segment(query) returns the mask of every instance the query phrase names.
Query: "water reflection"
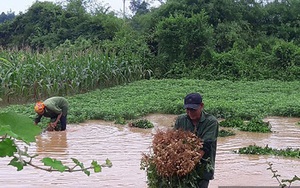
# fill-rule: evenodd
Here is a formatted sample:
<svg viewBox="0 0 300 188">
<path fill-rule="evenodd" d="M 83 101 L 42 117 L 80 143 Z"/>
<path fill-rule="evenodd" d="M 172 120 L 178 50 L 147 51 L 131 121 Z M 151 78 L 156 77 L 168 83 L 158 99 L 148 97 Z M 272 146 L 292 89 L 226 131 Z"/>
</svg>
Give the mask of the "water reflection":
<svg viewBox="0 0 300 188">
<path fill-rule="evenodd" d="M 5 159 L 1 159 L 0 184 L 6 187 L 86 187 L 135 188 L 147 188 L 145 171 L 140 170 L 140 161 L 142 152 L 147 153 L 151 144 L 153 134 L 157 128 L 169 128 L 174 122 L 177 116 L 160 114 L 153 114 L 145 117 L 157 126 L 153 129 L 142 129 L 134 128 L 122 125 L 116 125 L 112 122 L 98 121 L 92 121 L 78 125 L 68 125 L 67 131 L 63 132 L 51 132 L 45 133 L 37 137 L 37 141 L 35 145 L 30 146 L 29 151 L 39 153 L 39 159 L 46 157 L 52 157 L 63 161 L 64 163 L 71 164 L 71 157 L 76 158 L 86 166 L 89 166 L 91 161 L 95 160 L 102 164 L 108 158 L 113 162 L 113 168 L 103 168 L 101 173 L 91 173 L 90 177 L 80 172 L 72 173 L 61 173 L 57 172 L 49 173 L 27 167 L 22 171 L 17 172 L 15 168 L 7 165 L 9 161 Z M 299 164 L 300 166 L 300 159 L 296 159 L 268 156 L 246 155 L 239 155 L 232 152 L 241 147 L 245 147 L 251 144 L 255 144 L 263 147 L 268 144 L 272 148 L 300 147 L 300 126 L 295 124 L 300 121 L 300 118 L 289 118 L 272 117 L 265 119 L 272 124 L 273 133 L 250 133 L 237 131 L 235 136 L 219 138 L 216 162 L 216 169 L 215 180 L 211 181 L 210 188 L 216 188 L 219 186 L 279 186 L 274 177 L 272 180 L 272 173 L 267 170 L 269 162 L 274 163 L 273 167 L 282 175 L 281 179 L 289 179 L 296 175 L 300 176 Z M 298 182 L 294 185 L 300 185 Z"/>
<path fill-rule="evenodd" d="M 52 153 L 50 154 L 57 153 L 62 154 L 66 153 L 67 147 L 68 149 L 67 139 L 67 135 L 66 131 L 58 131 L 56 132 L 46 132 L 37 137 L 36 142 L 36 152 L 40 154 L 45 153 Z"/>
</svg>

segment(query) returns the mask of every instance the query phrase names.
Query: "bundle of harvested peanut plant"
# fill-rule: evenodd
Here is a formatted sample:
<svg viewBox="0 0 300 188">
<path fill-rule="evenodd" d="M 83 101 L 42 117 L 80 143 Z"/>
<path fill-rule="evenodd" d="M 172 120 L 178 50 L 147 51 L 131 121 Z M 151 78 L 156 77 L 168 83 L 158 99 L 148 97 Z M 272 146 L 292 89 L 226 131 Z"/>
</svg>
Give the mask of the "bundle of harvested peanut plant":
<svg viewBox="0 0 300 188">
<path fill-rule="evenodd" d="M 168 129 L 167 131 L 158 130 L 156 134 L 154 134 L 152 145 L 150 149 L 150 154 L 143 153 L 143 156 L 141 162 L 141 169 L 146 170 L 147 174 L 148 184 L 149 187 L 195 187 L 192 185 L 196 178 L 199 178 L 199 173 L 195 172 L 197 171 L 196 166 L 200 164 L 201 155 L 200 152 L 203 146 L 203 142 L 193 133 L 188 131 Z"/>
</svg>

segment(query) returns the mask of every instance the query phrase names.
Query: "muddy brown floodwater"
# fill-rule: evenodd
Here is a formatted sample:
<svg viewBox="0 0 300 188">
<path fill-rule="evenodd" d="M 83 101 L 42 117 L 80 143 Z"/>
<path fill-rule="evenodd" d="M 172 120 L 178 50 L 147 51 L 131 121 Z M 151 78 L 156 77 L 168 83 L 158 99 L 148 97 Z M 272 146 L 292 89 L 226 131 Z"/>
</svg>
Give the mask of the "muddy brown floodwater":
<svg viewBox="0 0 300 188">
<path fill-rule="evenodd" d="M 153 114 L 145 117 L 156 125 L 154 129 L 147 130 L 116 125 L 112 122 L 98 121 L 91 121 L 78 125 L 72 124 L 67 126 L 67 131 L 63 132 L 47 132 L 42 134 L 37 137 L 37 141 L 29 146 L 29 153 L 35 153 L 39 154 L 34 163 L 40 165 L 40 159 L 47 157 L 54 158 L 61 161 L 65 164 L 71 166 L 72 162 L 71 158 L 76 158 L 87 167 L 93 159 L 103 164 L 108 157 L 114 165 L 110 168 L 103 168 L 101 173 L 92 173 L 88 176 L 81 172 L 70 173 L 48 172 L 35 169 L 31 167 L 26 167 L 21 171 L 16 171 L 16 167 L 7 166 L 10 159 L 6 158 L 1 158 L 0 163 L 0 187 L 10 188 L 17 187 L 31 188 L 40 187 L 46 188 L 59 187 L 95 187 L 124 188 L 147 188 L 145 171 L 140 170 L 140 161 L 142 153 L 148 153 L 152 140 L 152 133 L 155 133 L 156 128 L 166 128 L 173 124 L 176 115 Z M 268 143 L 269 147 L 280 149 L 300 147 L 300 125 L 296 125 L 300 118 L 269 117 L 264 120 L 271 122 L 273 133 L 253 133 L 236 131 L 236 135 L 218 139 L 218 147 L 217 151 L 215 179 L 210 184 L 209 188 L 216 188 L 219 186 L 278 186 L 276 179 L 272 178 L 273 174 L 268 169 L 268 162 L 273 163 L 273 168 L 277 170 L 281 175 L 281 179 L 291 179 L 295 175 L 300 176 L 300 159 L 278 157 L 272 156 L 240 155 L 233 152 L 239 148 L 255 144 L 264 148 Z M 299 182 L 291 185 L 300 186 Z"/>
</svg>

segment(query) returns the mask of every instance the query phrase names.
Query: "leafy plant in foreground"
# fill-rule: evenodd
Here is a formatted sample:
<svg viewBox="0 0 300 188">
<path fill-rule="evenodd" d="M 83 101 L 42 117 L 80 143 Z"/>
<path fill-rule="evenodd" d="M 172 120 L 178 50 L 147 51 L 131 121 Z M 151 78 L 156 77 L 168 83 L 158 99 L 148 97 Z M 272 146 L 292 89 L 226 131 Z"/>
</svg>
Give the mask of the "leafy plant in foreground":
<svg viewBox="0 0 300 188">
<path fill-rule="evenodd" d="M 278 171 L 273 169 L 272 165 L 273 167 L 273 164 L 272 163 L 268 163 L 269 167 L 269 168 L 266 169 L 270 170 L 273 174 L 273 178 L 277 178 L 276 179 L 279 184 L 279 185 L 281 188 L 290 187 L 292 183 L 296 181 L 300 181 L 300 178 L 295 175 L 292 179 L 286 179 L 280 180 L 279 177 L 282 176 L 277 173 Z M 288 185 L 284 183 L 289 183 L 289 185 Z"/>
<path fill-rule="evenodd" d="M 11 157 L 12 159 L 8 165 L 16 167 L 18 171 L 22 170 L 26 165 L 31 166 L 38 169 L 47 171 L 51 172 L 55 171 L 62 172 L 71 172 L 80 171 L 84 172 L 87 176 L 91 175 L 89 170 L 92 170 L 96 173 L 101 172 L 102 167 L 111 167 L 112 163 L 107 159 L 105 163 L 100 165 L 97 161 L 92 161 L 90 166 L 86 167 L 81 162 L 74 158 L 71 159 L 75 165 L 71 167 L 63 165 L 61 161 L 47 157 L 41 160 L 46 167 L 37 166 L 33 162 L 34 158 L 38 157 L 37 153 L 32 155 L 28 153 L 28 147 L 24 145 L 24 151 L 16 144 L 16 140 L 22 141 L 29 146 L 31 142 L 35 142 L 35 136 L 41 133 L 41 128 L 37 126 L 34 126 L 32 120 L 26 116 L 24 116 L 11 112 L 6 113 L 0 113 L 0 135 L 3 135 L 0 139 L 0 157 Z"/>
</svg>

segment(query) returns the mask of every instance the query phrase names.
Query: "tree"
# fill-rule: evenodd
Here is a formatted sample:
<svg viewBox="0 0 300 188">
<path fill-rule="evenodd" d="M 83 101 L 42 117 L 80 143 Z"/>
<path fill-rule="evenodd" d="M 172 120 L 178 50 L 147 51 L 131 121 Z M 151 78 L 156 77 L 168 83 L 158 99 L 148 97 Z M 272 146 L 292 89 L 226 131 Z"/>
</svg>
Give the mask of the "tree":
<svg viewBox="0 0 300 188">
<path fill-rule="evenodd" d="M 0 24 L 6 21 L 7 21 L 11 20 L 15 18 L 15 13 L 13 12 L 7 12 L 7 13 L 6 15 L 3 11 L 0 16 Z"/>
<path fill-rule="evenodd" d="M 60 26 L 60 17 L 62 14 L 62 9 L 60 6 L 56 5 L 51 2 L 38 2 L 38 1 L 32 5 L 25 14 L 21 14 L 17 16 L 10 22 L 8 22 L 5 26 L 0 25 L 0 35 L 4 35 L 3 42 L 1 39 L 1 45 L 6 45 L 13 47 L 17 46 L 19 47 L 26 46 L 30 46 L 34 48 L 42 48 L 46 46 L 50 46 L 54 45 L 58 43 L 57 38 L 50 34 L 57 30 Z"/>
<path fill-rule="evenodd" d="M 149 12 L 149 8 L 147 8 L 151 5 L 150 4 L 143 0 L 132 0 L 130 1 L 130 5 L 129 7 L 131 11 L 135 14 L 145 14 Z"/>
<path fill-rule="evenodd" d="M 116 17 L 113 12 L 109 12 L 108 9 L 104 9 L 104 7 L 98 6 L 94 9 L 90 9 L 88 3 L 93 1 L 75 0 L 70 0 L 64 5 L 53 4 L 52 2 L 40 2 L 38 1 L 31 6 L 26 13 L 18 15 L 14 20 L 0 25 L 0 45 L 7 47 L 20 47 L 29 46 L 33 49 L 39 49 L 54 48 L 62 44 L 67 40 L 73 43 L 79 39 L 89 40 L 96 44 L 103 40 L 110 39 L 110 40 L 114 37 L 116 32 L 120 29 L 123 22 L 120 18 Z"/>
<path fill-rule="evenodd" d="M 163 20 L 158 23 L 157 28 L 155 32 L 155 38 L 158 44 L 158 58 L 162 58 L 164 62 L 166 62 L 163 72 L 168 71 L 172 65 L 172 64 L 180 62 L 186 64 L 201 57 L 201 56 L 205 50 L 212 47 L 212 41 L 213 31 L 212 27 L 208 25 L 208 17 L 204 11 L 198 14 L 192 14 L 191 17 L 185 17 L 184 15 L 180 14 L 172 16 Z"/>
</svg>

